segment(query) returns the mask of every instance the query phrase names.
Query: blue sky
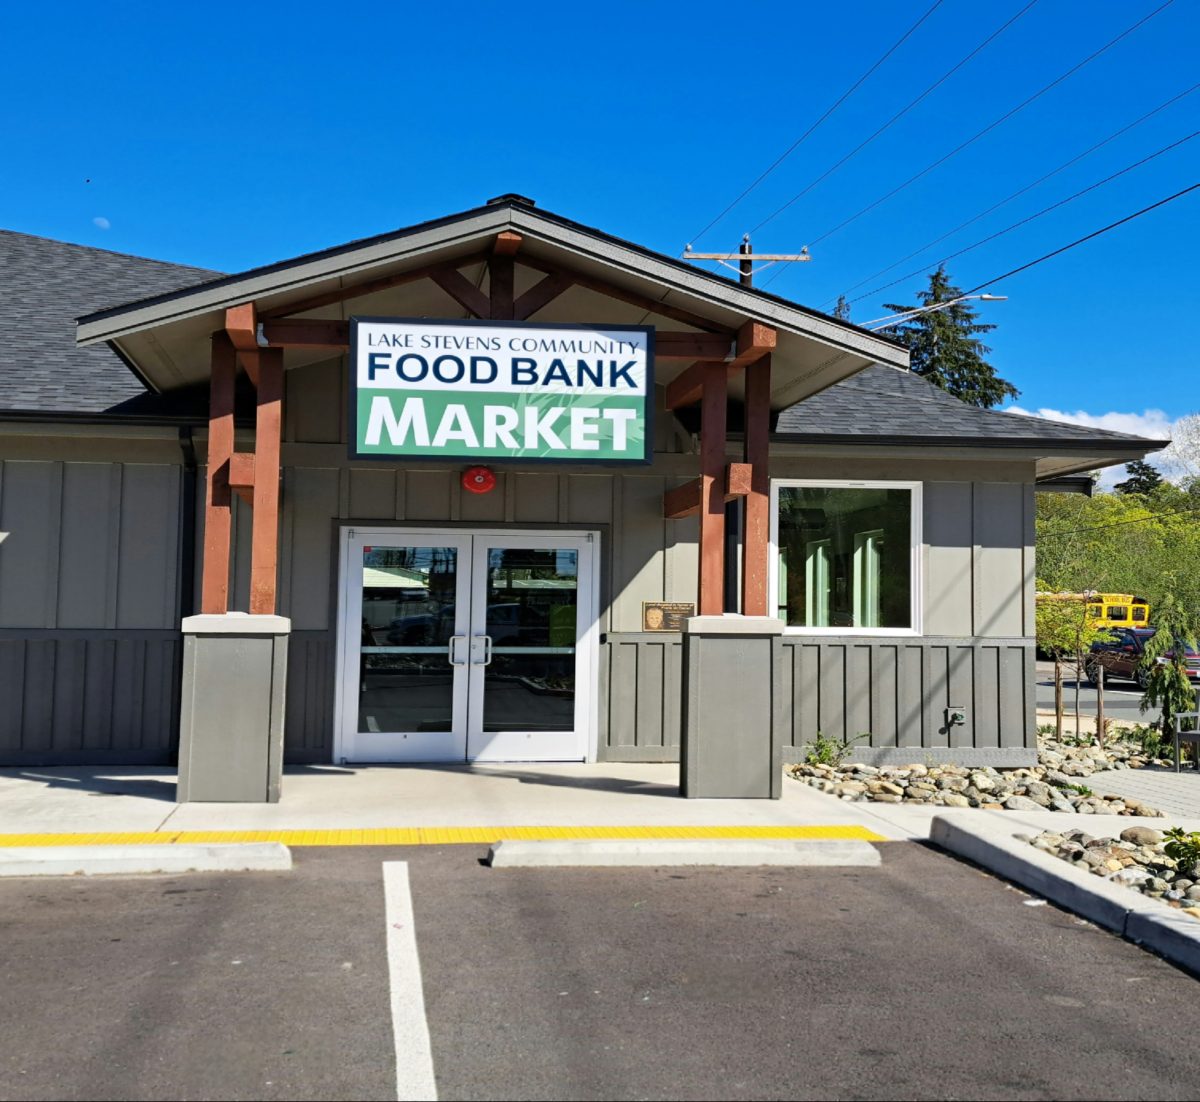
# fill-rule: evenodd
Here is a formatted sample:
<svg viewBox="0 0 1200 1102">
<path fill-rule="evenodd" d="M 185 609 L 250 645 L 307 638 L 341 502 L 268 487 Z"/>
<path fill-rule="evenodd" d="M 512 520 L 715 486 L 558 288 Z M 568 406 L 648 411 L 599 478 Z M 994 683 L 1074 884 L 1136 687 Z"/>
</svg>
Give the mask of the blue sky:
<svg viewBox="0 0 1200 1102">
<path fill-rule="evenodd" d="M 728 249 L 1023 8 L 1028 0 L 944 3 L 861 87 L 712 231 L 696 234 L 886 51 L 930 4 L 704 3 L 525 5 L 308 4 L 28 5 L 7 8 L 2 22 L 9 47 L 0 76 L 4 148 L 0 163 L 0 227 L 223 270 L 240 269 L 469 207 L 505 191 L 519 191 L 557 212 L 674 255 L 690 241 L 707 250 Z M 1194 268 L 1200 242 L 1200 191 L 992 289 L 1010 301 L 985 305 L 997 369 L 1021 389 L 1021 408 L 1108 417 L 1111 427 L 1149 428 L 1200 409 L 1200 378 L 1191 334 L 1200 304 Z M 812 247 L 813 262 L 759 276 L 769 289 L 815 307 L 1007 196 L 1198 81 L 1199 4 L 1178 0 L 1067 81 L 900 194 Z M 871 145 L 753 236 L 760 251 L 797 251 L 989 124 L 1156 7 L 1163 0 L 1039 0 L 997 39 Z M 1200 180 L 1200 137 L 948 265 L 958 286 L 973 286 Z M 859 295 L 995 232 L 1200 129 L 1200 90 L 941 244 L 853 292 Z M 854 302 L 853 321 L 886 315 L 885 302 L 911 302 L 924 276 L 910 276 L 897 286 Z"/>
</svg>

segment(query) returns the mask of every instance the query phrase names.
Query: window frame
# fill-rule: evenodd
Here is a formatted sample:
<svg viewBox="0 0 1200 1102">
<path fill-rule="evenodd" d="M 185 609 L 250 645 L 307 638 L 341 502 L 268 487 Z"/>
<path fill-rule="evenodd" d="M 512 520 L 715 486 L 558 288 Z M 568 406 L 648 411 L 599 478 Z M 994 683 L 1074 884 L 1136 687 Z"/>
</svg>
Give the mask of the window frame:
<svg viewBox="0 0 1200 1102">
<path fill-rule="evenodd" d="M 864 637 L 920 637 L 923 633 L 923 483 L 919 481 L 895 480 L 807 479 L 777 478 L 770 481 L 768 601 L 769 615 L 778 619 L 779 597 L 779 512 L 780 490 L 790 488 L 859 489 L 897 489 L 910 491 L 910 628 L 824 627 L 784 624 L 784 635 L 823 637 L 859 636 Z"/>
</svg>

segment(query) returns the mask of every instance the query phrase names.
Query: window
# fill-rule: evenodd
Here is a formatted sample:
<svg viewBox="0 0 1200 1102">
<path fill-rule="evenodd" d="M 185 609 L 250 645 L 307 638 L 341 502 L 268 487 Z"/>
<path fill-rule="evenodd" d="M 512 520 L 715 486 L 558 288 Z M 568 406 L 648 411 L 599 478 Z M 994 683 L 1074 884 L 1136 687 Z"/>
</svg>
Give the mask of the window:
<svg viewBox="0 0 1200 1102">
<path fill-rule="evenodd" d="M 920 543 L 919 483 L 821 483 L 781 480 L 774 483 L 772 524 L 775 568 L 772 583 L 776 613 L 792 629 L 830 632 L 917 632 L 918 627 L 917 549 Z"/>
<path fill-rule="evenodd" d="M 1107 613 L 1109 620 L 1122 621 L 1128 619 L 1128 607 L 1115 605 L 1109 606 Z"/>
</svg>

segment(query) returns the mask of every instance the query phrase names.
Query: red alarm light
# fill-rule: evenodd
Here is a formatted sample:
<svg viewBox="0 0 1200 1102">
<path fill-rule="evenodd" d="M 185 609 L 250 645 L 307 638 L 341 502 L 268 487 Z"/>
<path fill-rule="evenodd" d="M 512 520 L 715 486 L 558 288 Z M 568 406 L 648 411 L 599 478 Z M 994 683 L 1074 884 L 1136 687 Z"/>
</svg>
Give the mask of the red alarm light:
<svg viewBox="0 0 1200 1102">
<path fill-rule="evenodd" d="M 472 466 L 463 472 L 461 480 L 462 487 L 469 492 L 477 494 L 486 494 L 493 490 L 496 484 L 496 477 L 493 471 L 485 466 Z"/>
</svg>

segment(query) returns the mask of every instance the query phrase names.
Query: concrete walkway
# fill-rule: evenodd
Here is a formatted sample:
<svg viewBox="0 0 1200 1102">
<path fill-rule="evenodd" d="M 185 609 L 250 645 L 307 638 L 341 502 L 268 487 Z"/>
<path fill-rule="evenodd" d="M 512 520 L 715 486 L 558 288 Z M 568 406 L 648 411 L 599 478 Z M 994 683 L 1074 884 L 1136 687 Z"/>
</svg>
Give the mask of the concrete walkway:
<svg viewBox="0 0 1200 1102">
<path fill-rule="evenodd" d="M 592 765 L 553 765 L 298 767 L 287 769 L 279 804 L 175 804 L 175 771 L 165 768 L 99 767 L 11 768 L 0 770 L 0 845 L 65 844 L 89 835 L 88 842 L 281 840 L 288 844 L 411 844 L 433 842 L 489 842 L 503 838 L 602 837 L 738 837 L 927 839 L 931 820 L 945 808 L 843 801 L 785 776 L 781 800 L 687 800 L 679 797 L 677 765 L 603 763 Z M 1049 812 L 996 812 L 1034 829 L 1078 827 L 1115 833 L 1136 822 L 1200 829 L 1200 775 L 1146 770 L 1097 773 L 1085 781 L 1093 790 L 1130 794 L 1169 813 L 1172 820 L 1066 815 Z"/>
<path fill-rule="evenodd" d="M 179 840 L 196 841 L 195 833 L 314 832 L 307 844 L 385 843 L 494 840 L 503 837 L 589 836 L 589 830 L 619 834 L 641 830 L 648 836 L 684 836 L 690 831 L 713 837 L 761 837 L 902 838 L 910 835 L 864 813 L 865 806 L 842 802 L 786 778 L 781 800 L 689 800 L 678 797 L 678 765 L 600 763 L 593 765 L 553 765 L 298 767 L 286 770 L 279 804 L 175 803 L 175 773 L 171 769 L 118 767 L 11 768 L 0 770 L 0 834 L 3 845 L 56 843 L 14 840 L 14 836 L 84 834 L 193 835 Z M 315 832 L 361 832 L 386 831 L 388 835 L 336 838 Z M 305 838 L 280 838 L 290 844 L 305 844 Z M 207 841 L 236 840 L 208 836 Z"/>
<path fill-rule="evenodd" d="M 1149 767 L 1136 770 L 1115 770 L 1096 773 L 1079 781 L 1097 793 L 1131 797 L 1169 815 L 1193 819 L 1200 818 L 1200 771 L 1188 767 L 1178 774 L 1171 769 Z"/>
</svg>

